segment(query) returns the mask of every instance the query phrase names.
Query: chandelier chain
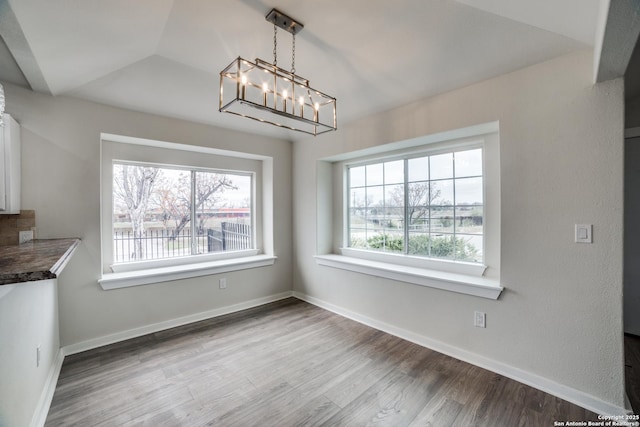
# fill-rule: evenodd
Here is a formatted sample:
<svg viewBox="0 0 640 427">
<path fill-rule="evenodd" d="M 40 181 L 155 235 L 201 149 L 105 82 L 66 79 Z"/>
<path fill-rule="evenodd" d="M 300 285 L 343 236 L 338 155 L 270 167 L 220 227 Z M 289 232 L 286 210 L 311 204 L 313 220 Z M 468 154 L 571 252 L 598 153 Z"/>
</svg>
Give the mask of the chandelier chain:
<svg viewBox="0 0 640 427">
<path fill-rule="evenodd" d="M 274 22 L 274 29 L 273 42 L 273 46 L 274 66 L 277 66 L 277 27 Z"/>
<path fill-rule="evenodd" d="M 295 40 L 296 40 L 295 36 L 295 32 L 294 32 L 292 37 L 292 61 L 291 70 L 292 74 L 295 74 L 296 71 L 295 66 Z"/>
</svg>

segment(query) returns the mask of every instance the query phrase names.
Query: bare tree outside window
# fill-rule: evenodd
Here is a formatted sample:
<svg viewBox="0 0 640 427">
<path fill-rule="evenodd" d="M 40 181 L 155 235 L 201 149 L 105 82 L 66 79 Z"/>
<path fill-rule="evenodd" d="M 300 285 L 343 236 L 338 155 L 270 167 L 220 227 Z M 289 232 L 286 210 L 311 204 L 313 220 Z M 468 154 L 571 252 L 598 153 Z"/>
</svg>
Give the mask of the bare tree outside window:
<svg viewBox="0 0 640 427">
<path fill-rule="evenodd" d="M 429 183 L 411 183 L 408 188 L 407 222 L 411 226 L 419 220 L 427 219 L 429 215 L 429 206 L 433 204 L 433 201 L 440 197 L 441 192 L 437 187 L 437 183 L 431 183 L 431 190 Z M 396 206 L 404 206 L 404 191 L 402 187 L 395 187 L 392 191 L 392 203 Z"/>
<path fill-rule="evenodd" d="M 206 217 L 205 210 L 217 207 L 225 207 L 229 203 L 223 199 L 225 190 L 239 190 L 234 184 L 230 175 L 198 171 L 194 172 L 195 176 L 195 203 L 191 197 L 192 175 L 190 171 L 180 171 L 178 178 L 163 177 L 159 178 L 158 189 L 154 193 L 153 203 L 162 211 L 164 221 L 173 221 L 172 229 L 173 237 L 180 235 L 184 228 L 189 224 L 194 203 L 196 214 L 201 213 L 198 228 L 203 230 Z"/>
<path fill-rule="evenodd" d="M 133 258 L 137 260 L 144 259 L 144 249 L 142 243 L 142 238 L 144 234 L 144 224 L 145 216 L 147 212 L 152 191 L 160 170 L 158 167 L 150 167 L 136 166 L 125 164 L 114 165 L 114 202 L 119 202 L 125 205 L 130 219 L 134 240 L 134 247 Z"/>
</svg>

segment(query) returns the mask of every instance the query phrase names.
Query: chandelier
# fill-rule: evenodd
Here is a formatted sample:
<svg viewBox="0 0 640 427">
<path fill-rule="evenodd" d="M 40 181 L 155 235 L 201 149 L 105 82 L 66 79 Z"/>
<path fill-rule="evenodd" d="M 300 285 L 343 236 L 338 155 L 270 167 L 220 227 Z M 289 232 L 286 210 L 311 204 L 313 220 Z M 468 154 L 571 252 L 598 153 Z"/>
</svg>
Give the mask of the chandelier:
<svg viewBox="0 0 640 427">
<path fill-rule="evenodd" d="M 304 27 L 300 23 L 273 8 L 266 16 L 266 20 L 274 24 L 273 64 L 257 58 L 254 62 L 238 57 L 220 73 L 220 96 L 219 111 L 233 114 L 292 130 L 314 135 L 313 136 L 337 129 L 336 99 L 312 88 L 308 80 L 296 74 L 295 65 L 295 36 Z M 292 51 L 291 70 L 288 71 L 277 66 L 277 28 L 281 28 L 292 34 Z"/>
</svg>

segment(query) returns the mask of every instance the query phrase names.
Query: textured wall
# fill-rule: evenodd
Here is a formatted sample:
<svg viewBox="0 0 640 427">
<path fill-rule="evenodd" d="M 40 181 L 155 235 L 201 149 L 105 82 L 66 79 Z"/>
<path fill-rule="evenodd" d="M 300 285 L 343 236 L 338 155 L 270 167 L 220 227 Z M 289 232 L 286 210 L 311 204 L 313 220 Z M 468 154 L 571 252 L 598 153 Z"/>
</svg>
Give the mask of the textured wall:
<svg viewBox="0 0 640 427">
<path fill-rule="evenodd" d="M 637 260 L 640 256 L 640 242 L 638 238 L 640 234 L 640 192 L 640 137 L 627 139 L 625 143 L 625 179 L 624 228 L 625 232 L 624 238 L 624 330 L 628 333 L 640 335 L 640 264 Z"/>
</svg>

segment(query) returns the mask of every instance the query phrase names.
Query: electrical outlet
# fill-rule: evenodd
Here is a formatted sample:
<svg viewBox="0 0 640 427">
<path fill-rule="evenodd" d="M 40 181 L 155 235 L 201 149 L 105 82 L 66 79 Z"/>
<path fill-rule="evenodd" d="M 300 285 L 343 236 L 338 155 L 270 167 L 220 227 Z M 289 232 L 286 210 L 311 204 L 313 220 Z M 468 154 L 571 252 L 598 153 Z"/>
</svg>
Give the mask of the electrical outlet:
<svg viewBox="0 0 640 427">
<path fill-rule="evenodd" d="M 475 311 L 474 314 L 474 326 L 477 327 L 482 328 L 486 328 L 486 313 L 477 311 Z"/>
<path fill-rule="evenodd" d="M 40 366 L 41 356 L 41 347 L 39 344 L 36 349 L 36 367 L 38 367 Z"/>
<path fill-rule="evenodd" d="M 25 231 L 19 231 L 19 242 L 20 244 L 28 242 L 33 240 L 33 232 L 32 230 L 29 230 Z"/>
<path fill-rule="evenodd" d="M 227 280 L 226 278 L 223 278 L 219 279 L 219 288 L 222 289 L 226 289 L 227 287 Z"/>
</svg>

